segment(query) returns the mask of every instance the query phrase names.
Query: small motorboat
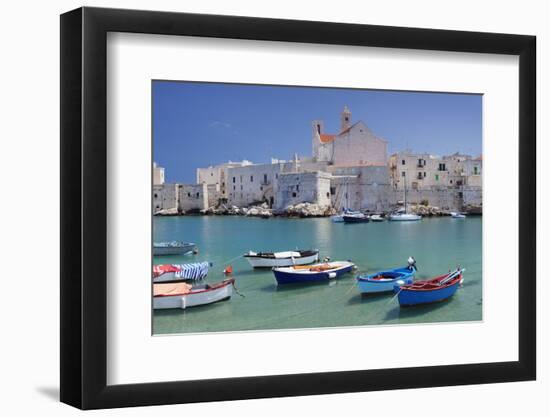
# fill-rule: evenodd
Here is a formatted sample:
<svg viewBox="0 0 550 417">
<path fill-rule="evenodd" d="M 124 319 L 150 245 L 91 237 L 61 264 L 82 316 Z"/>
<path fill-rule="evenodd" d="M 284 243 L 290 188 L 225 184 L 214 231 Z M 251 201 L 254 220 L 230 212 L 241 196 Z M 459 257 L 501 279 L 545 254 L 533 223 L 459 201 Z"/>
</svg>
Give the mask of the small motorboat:
<svg viewBox="0 0 550 417">
<path fill-rule="evenodd" d="M 343 219 L 344 223 L 365 223 L 370 221 L 370 220 L 369 216 L 362 213 L 356 213 L 352 214 L 345 214 L 343 215 Z"/>
<path fill-rule="evenodd" d="M 273 268 L 273 273 L 278 284 L 300 283 L 309 282 L 319 282 L 337 278 L 346 273 L 350 272 L 355 268 L 355 264 L 349 261 L 336 261 L 332 262 L 327 262 L 306 266 L 296 266 Z"/>
<path fill-rule="evenodd" d="M 280 267 L 296 265 L 305 265 L 320 261 L 319 260 L 319 250 L 297 250 L 295 251 L 273 252 L 256 252 L 250 251 L 243 256 L 245 257 L 253 268 L 265 268 Z"/>
<path fill-rule="evenodd" d="M 378 214 L 374 214 L 370 216 L 370 221 L 375 222 L 381 222 L 385 221 L 385 219 L 382 215 Z"/>
<path fill-rule="evenodd" d="M 462 219 L 466 218 L 466 215 L 462 213 L 458 212 L 450 212 L 451 217 L 457 219 Z"/>
<path fill-rule="evenodd" d="M 454 295 L 463 281 L 462 275 L 465 270 L 458 268 L 453 271 L 432 279 L 416 281 L 411 284 L 403 285 L 395 285 L 394 290 L 397 294 L 400 306 L 410 306 L 438 302 L 449 298 Z"/>
<path fill-rule="evenodd" d="M 181 255 L 191 253 L 196 251 L 197 247 L 195 243 L 176 241 L 170 242 L 153 242 L 153 256 L 176 255 Z"/>
<path fill-rule="evenodd" d="M 360 275 L 356 278 L 359 291 L 363 294 L 390 292 L 394 291 L 394 286 L 400 286 L 413 283 L 416 270 L 416 262 L 413 257 L 409 257 L 408 266 L 404 267 L 381 271 L 373 274 L 366 274 Z"/>
<path fill-rule="evenodd" d="M 207 275 L 212 264 L 208 262 L 198 262 L 200 263 L 182 264 L 173 264 L 153 265 L 153 282 L 159 282 L 180 281 L 187 280 L 196 281 L 204 279 Z"/>
<path fill-rule="evenodd" d="M 184 282 L 168 283 L 157 283 L 153 284 L 153 309 L 174 309 L 178 308 L 183 309 L 196 306 L 210 304 L 231 298 L 234 284 L 234 279 L 230 278 L 214 284 L 206 284 L 192 285 Z"/>
</svg>

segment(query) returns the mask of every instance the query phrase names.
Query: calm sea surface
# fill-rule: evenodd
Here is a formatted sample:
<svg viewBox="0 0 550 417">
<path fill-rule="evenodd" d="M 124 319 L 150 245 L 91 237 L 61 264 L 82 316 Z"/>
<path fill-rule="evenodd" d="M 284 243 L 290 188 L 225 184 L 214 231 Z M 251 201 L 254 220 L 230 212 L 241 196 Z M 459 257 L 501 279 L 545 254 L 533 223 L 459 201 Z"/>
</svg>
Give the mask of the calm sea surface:
<svg viewBox="0 0 550 417">
<path fill-rule="evenodd" d="M 448 217 L 426 218 L 418 222 L 393 222 L 354 224 L 332 223 L 329 218 L 303 219 L 274 218 L 269 220 L 236 216 L 154 217 L 154 241 L 180 240 L 198 243 L 199 253 L 194 255 L 155 258 L 154 263 L 185 263 L 210 260 L 213 264 L 206 282 L 216 282 L 224 279 L 223 268 L 231 263 L 237 288 L 244 297 L 234 293 L 231 300 L 184 310 L 154 310 L 153 328 L 154 334 L 332 327 L 366 325 L 482 320 L 482 217 L 471 217 L 461 220 Z M 352 260 L 361 272 L 369 272 L 406 265 L 407 256 L 415 256 L 418 268 L 416 279 L 425 279 L 444 273 L 458 265 L 466 268 L 463 287 L 450 300 L 431 305 L 401 308 L 391 295 L 361 296 L 355 285 L 354 274 L 348 274 L 341 279 L 320 284 L 297 284 L 278 287 L 271 270 L 253 270 L 245 259 L 238 256 L 248 251 L 281 251 L 296 249 L 318 248 L 321 257 L 330 256 L 332 260 Z"/>
</svg>

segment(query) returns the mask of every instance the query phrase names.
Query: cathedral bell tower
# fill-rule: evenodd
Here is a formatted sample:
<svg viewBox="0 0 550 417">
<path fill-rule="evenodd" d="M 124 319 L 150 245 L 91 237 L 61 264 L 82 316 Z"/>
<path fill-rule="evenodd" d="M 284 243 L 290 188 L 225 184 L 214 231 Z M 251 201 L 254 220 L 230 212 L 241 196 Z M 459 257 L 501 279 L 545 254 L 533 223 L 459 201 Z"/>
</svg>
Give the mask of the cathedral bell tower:
<svg viewBox="0 0 550 417">
<path fill-rule="evenodd" d="M 340 132 L 342 132 L 347 129 L 351 126 L 351 113 L 347 106 L 345 106 L 343 112 L 342 110 L 341 117 Z"/>
</svg>

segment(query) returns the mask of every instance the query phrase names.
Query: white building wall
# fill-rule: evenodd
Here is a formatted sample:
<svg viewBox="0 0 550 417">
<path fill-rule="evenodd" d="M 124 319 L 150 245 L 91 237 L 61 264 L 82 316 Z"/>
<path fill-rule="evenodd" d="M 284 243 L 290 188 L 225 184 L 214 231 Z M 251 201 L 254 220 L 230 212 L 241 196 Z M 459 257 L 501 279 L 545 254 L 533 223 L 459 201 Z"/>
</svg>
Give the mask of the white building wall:
<svg viewBox="0 0 550 417">
<path fill-rule="evenodd" d="M 165 183 L 165 170 L 164 168 L 159 166 L 155 163 L 153 163 L 153 185 L 161 185 Z"/>
<path fill-rule="evenodd" d="M 248 206 L 254 203 L 262 202 L 266 202 L 271 205 L 274 203 L 277 187 L 279 174 L 290 167 L 291 163 L 285 163 L 261 164 L 239 167 L 229 168 L 227 172 L 226 186 L 228 199 L 229 204 L 241 207 Z"/>
<path fill-rule="evenodd" d="M 387 165 L 387 142 L 378 137 L 362 122 L 357 122 L 348 132 L 338 135 L 333 141 L 333 153 L 331 161 L 334 165 L 356 166 L 361 165 Z"/>
<path fill-rule="evenodd" d="M 178 210 L 185 212 L 192 212 L 202 210 L 208 208 L 208 186 L 205 182 L 201 184 L 179 184 L 178 190 L 179 201 Z"/>
<path fill-rule="evenodd" d="M 325 207 L 330 207 L 331 203 L 330 184 L 331 174 L 324 172 L 298 172 L 296 173 L 284 173 L 279 175 L 278 182 L 278 191 L 275 200 L 275 210 L 283 210 L 288 206 L 306 202 L 316 204 Z"/>
<path fill-rule="evenodd" d="M 161 210 L 174 209 L 178 208 L 178 184 L 169 184 L 165 183 L 160 185 L 153 185 L 153 213 L 157 212 Z"/>
</svg>

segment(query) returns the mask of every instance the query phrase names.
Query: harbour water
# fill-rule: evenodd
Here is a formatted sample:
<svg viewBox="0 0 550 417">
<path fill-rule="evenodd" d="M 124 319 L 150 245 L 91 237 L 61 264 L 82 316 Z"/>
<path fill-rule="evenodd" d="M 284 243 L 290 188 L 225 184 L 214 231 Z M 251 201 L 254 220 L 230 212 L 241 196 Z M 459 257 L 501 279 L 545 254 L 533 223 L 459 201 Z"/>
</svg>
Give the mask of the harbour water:
<svg viewBox="0 0 550 417">
<path fill-rule="evenodd" d="M 199 253 L 194 255 L 155 257 L 154 263 L 186 263 L 210 260 L 213 264 L 206 281 L 212 283 L 224 279 L 223 270 L 227 265 L 232 264 L 237 289 L 243 296 L 234 293 L 230 300 L 184 310 L 155 310 L 153 320 L 153 334 L 163 334 L 352 326 L 475 321 L 482 320 L 482 217 L 455 219 L 448 217 L 427 218 L 417 222 L 391 222 L 352 224 L 334 223 L 328 218 L 297 219 L 283 218 L 264 219 L 238 216 L 180 216 L 176 217 L 154 217 L 153 232 L 155 241 L 180 240 L 194 242 L 198 245 Z M 297 284 L 278 287 L 270 270 L 254 270 L 241 255 L 249 251 L 278 251 L 319 248 L 321 258 L 327 256 L 334 260 L 351 260 L 358 266 L 358 272 L 371 272 L 406 265 L 407 257 L 412 256 L 417 260 L 418 271 L 415 279 L 424 279 L 442 274 L 459 265 L 466 268 L 463 285 L 450 300 L 430 305 L 401 308 L 392 294 L 361 296 L 355 284 L 355 274 L 348 274 L 340 279 L 318 284 Z"/>
</svg>

